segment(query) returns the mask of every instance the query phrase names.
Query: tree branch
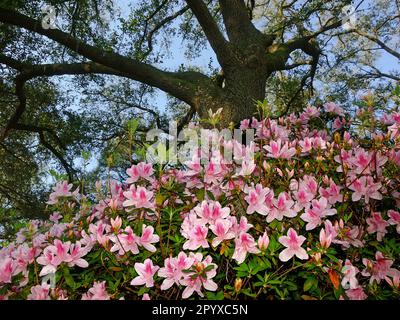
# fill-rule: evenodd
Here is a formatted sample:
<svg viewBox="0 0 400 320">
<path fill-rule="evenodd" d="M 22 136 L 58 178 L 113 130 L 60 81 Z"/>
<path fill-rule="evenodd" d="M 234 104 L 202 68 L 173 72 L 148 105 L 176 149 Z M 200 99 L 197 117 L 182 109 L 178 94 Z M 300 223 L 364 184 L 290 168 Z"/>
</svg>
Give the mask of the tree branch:
<svg viewBox="0 0 400 320">
<path fill-rule="evenodd" d="M 186 0 L 186 2 L 197 19 L 205 34 L 218 59 L 218 60 L 222 67 L 231 55 L 231 51 L 228 47 L 228 43 L 221 32 L 217 24 L 208 9 L 206 4 L 201 0 Z"/>
<path fill-rule="evenodd" d="M 68 176 L 69 182 L 73 182 L 73 169 L 63 157 L 60 152 L 51 145 L 45 138 L 44 131 L 40 131 L 39 134 L 39 139 L 42 145 L 47 148 L 50 152 L 52 152 L 54 156 L 58 159 L 64 168 Z"/>
<path fill-rule="evenodd" d="M 260 32 L 252 23 L 248 13 L 248 10 L 243 0 L 219 0 L 220 7 L 225 27 L 230 41 L 233 43 L 242 47 L 245 47 L 253 43 L 255 38 L 266 40 L 266 46 L 271 44 L 275 37 L 271 35 L 266 35 Z"/>
<path fill-rule="evenodd" d="M 8 135 L 11 130 L 16 126 L 26 109 L 26 97 L 24 87 L 26 82 L 35 77 L 42 76 L 49 76 L 71 74 L 69 75 L 86 74 L 91 74 L 95 73 L 117 75 L 124 76 L 124 74 L 120 72 L 93 62 L 83 63 L 61 64 L 53 64 L 33 65 L 13 59 L 2 54 L 0 54 L 0 63 L 11 67 L 20 71 L 20 73 L 15 79 L 15 84 L 16 88 L 15 93 L 19 100 L 19 103 L 15 111 L 0 134 L 0 141 L 3 141 Z"/>
<path fill-rule="evenodd" d="M 17 12 L 11 10 L 0 8 L 0 22 L 10 24 L 45 36 L 63 45 L 73 51 L 97 63 L 125 74 L 131 79 L 141 82 L 160 89 L 171 94 L 181 100 L 191 104 L 193 98 L 194 86 L 209 80 L 206 76 L 199 72 L 171 72 L 163 71 L 145 63 L 132 59 L 126 57 L 114 52 L 106 51 L 97 47 L 88 44 L 66 33 L 56 29 L 43 29 L 40 22 Z"/>
<path fill-rule="evenodd" d="M 352 29 L 351 31 L 356 33 L 364 37 L 377 44 L 384 50 L 390 54 L 398 59 L 400 59 L 400 52 L 398 52 L 386 45 L 382 40 L 375 36 L 362 31 L 358 29 Z"/>
</svg>

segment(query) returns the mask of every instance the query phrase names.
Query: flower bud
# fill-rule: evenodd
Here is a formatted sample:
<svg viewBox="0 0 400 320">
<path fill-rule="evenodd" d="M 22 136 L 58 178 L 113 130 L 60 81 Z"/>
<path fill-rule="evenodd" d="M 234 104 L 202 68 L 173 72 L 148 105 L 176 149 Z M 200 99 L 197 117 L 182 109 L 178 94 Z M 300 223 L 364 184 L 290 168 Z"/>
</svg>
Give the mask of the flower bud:
<svg viewBox="0 0 400 320">
<path fill-rule="evenodd" d="M 258 241 L 258 245 L 259 249 L 263 251 L 267 249 L 269 244 L 269 238 L 266 231 L 263 235 L 259 237 Z"/>
<path fill-rule="evenodd" d="M 118 231 L 121 228 L 122 224 L 122 220 L 118 215 L 115 219 L 115 221 L 112 217 L 111 220 L 111 225 L 114 231 Z"/>
<path fill-rule="evenodd" d="M 235 292 L 239 292 L 241 289 L 243 283 L 242 279 L 238 278 L 235 281 L 234 286 Z"/>
</svg>

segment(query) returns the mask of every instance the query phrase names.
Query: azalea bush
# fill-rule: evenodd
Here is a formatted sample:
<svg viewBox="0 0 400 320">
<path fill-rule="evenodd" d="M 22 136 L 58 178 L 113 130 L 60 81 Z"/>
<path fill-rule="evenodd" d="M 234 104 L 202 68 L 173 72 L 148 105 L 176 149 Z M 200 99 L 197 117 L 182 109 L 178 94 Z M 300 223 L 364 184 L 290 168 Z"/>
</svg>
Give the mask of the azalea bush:
<svg viewBox="0 0 400 320">
<path fill-rule="evenodd" d="M 309 107 L 300 114 L 272 119 L 267 103 L 260 103 L 260 117 L 241 121 L 240 129 L 255 129 L 255 139 L 248 145 L 234 139 L 226 140 L 211 128 L 218 125 L 219 114 L 210 114 L 208 138 L 218 141 L 217 147 L 198 150 L 183 164 L 174 166 L 140 162 L 126 169 L 126 181 L 109 180 L 96 182 L 96 190 L 86 195 L 80 193 L 80 189 L 64 181 L 57 183 L 49 197 L 48 206 L 51 215 L 48 221 L 31 221 L 17 233 L 15 242 L 4 244 L 0 251 L 0 298 L 5 299 L 184 299 L 192 298 L 231 299 L 398 299 L 400 295 L 400 210 L 400 112 L 377 117 L 369 113 L 367 130 L 358 130 L 355 123 L 365 123 L 367 108 L 349 116 L 335 103 L 328 103 L 321 107 Z M 234 161 L 226 161 L 225 152 L 233 154 Z M 192 125 L 193 130 L 201 129 L 199 125 Z"/>
</svg>

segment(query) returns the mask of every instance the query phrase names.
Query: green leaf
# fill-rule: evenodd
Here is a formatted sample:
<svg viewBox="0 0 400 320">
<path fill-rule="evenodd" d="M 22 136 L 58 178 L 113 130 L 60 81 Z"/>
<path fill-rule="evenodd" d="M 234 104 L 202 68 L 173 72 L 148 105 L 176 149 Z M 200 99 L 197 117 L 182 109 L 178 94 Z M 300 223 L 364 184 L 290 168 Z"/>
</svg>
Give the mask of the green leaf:
<svg viewBox="0 0 400 320">
<path fill-rule="evenodd" d="M 66 284 L 74 290 L 76 285 L 74 280 L 70 273 L 68 268 L 64 268 L 63 273 Z"/>
<path fill-rule="evenodd" d="M 306 292 L 310 290 L 310 289 L 318 284 L 318 282 L 316 278 L 308 278 L 305 282 L 303 286 L 304 293 L 305 292 Z"/>
</svg>

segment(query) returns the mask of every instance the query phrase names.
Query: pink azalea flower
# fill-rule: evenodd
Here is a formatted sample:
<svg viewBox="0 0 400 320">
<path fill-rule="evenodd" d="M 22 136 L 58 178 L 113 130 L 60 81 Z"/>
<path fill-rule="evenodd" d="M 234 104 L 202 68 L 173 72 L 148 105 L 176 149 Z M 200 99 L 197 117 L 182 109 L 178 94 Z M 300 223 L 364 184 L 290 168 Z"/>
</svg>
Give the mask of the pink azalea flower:
<svg viewBox="0 0 400 320">
<path fill-rule="evenodd" d="M 300 141 L 299 140 L 299 144 L 301 148 L 301 152 L 304 153 L 306 153 L 312 150 L 314 138 L 311 138 L 307 137 Z"/>
<path fill-rule="evenodd" d="M 253 237 L 250 234 L 243 232 L 235 239 L 235 249 L 232 258 L 236 260 L 238 264 L 240 264 L 245 260 L 247 253 L 252 253 L 256 254 L 260 253 L 260 250 L 256 248 L 256 243 Z"/>
<path fill-rule="evenodd" d="M 266 251 L 269 245 L 269 237 L 266 231 L 265 231 L 263 235 L 259 237 L 257 244 L 258 244 L 258 248 L 262 251 Z"/>
<path fill-rule="evenodd" d="M 377 212 L 372 212 L 370 217 L 366 219 L 366 221 L 368 225 L 367 231 L 371 234 L 376 232 L 378 241 L 381 241 L 386 233 L 387 233 L 386 227 L 388 227 L 390 223 L 386 221 L 382 218 L 381 213 Z"/>
<path fill-rule="evenodd" d="M 235 234 L 231 229 L 232 223 L 230 220 L 226 219 L 217 219 L 214 224 L 210 224 L 210 229 L 216 236 L 217 237 L 213 239 L 212 244 L 213 247 L 217 247 L 222 241 L 235 238 Z"/>
<path fill-rule="evenodd" d="M 43 254 L 37 258 L 37 262 L 42 265 L 44 265 L 39 275 L 42 276 L 46 275 L 50 273 L 54 273 L 59 265 L 64 262 L 70 262 L 71 258 L 68 252 L 70 248 L 71 244 L 70 242 L 63 243 L 58 239 L 54 240 L 54 245 L 51 245 L 45 248 Z"/>
<path fill-rule="evenodd" d="M 63 216 L 58 212 L 54 212 L 51 216 L 50 214 L 49 220 L 55 223 L 58 223 L 58 220 L 62 219 Z"/>
<path fill-rule="evenodd" d="M 292 158 L 295 154 L 296 153 L 296 149 L 294 148 L 290 148 L 287 141 L 286 141 L 282 147 L 282 143 L 281 139 L 279 139 L 275 142 L 276 141 L 271 141 L 268 145 L 264 146 L 264 149 L 267 150 L 267 157 L 276 158 L 288 159 Z"/>
<path fill-rule="evenodd" d="M 320 195 L 328 200 L 329 204 L 333 205 L 337 202 L 342 202 L 343 200 L 343 195 L 340 193 L 341 187 L 337 186 L 331 178 L 330 180 L 330 185 L 328 188 L 324 188 L 320 187 L 319 191 Z"/>
<path fill-rule="evenodd" d="M 146 259 L 143 263 L 135 263 L 134 266 L 135 269 L 138 274 L 138 276 L 132 280 L 130 284 L 133 285 L 144 285 L 149 288 L 154 286 L 154 278 L 153 280 L 154 275 L 157 271 L 159 268 L 158 266 L 154 266 L 152 261 L 150 259 Z"/>
<path fill-rule="evenodd" d="M 247 158 L 243 159 L 241 166 L 241 168 L 237 175 L 240 176 L 248 176 L 252 174 L 256 167 L 256 165 L 253 159 L 245 159 Z"/>
<path fill-rule="evenodd" d="M 144 223 L 142 226 L 142 235 L 138 240 L 138 244 L 142 246 L 146 249 L 151 252 L 157 252 L 155 246 L 151 244 L 159 241 L 159 236 L 155 234 L 154 233 L 154 228 L 151 226 L 146 226 Z"/>
<path fill-rule="evenodd" d="M 147 301 L 151 300 L 149 294 L 145 293 L 145 295 L 144 293 L 142 299 L 143 301 Z"/>
<path fill-rule="evenodd" d="M 218 219 L 223 219 L 229 216 L 230 212 L 230 208 L 226 207 L 222 208 L 221 204 L 217 201 L 204 201 L 206 200 L 202 201 L 200 205 L 196 206 L 193 210 L 202 221 L 204 223 L 212 223 L 216 221 Z"/>
<path fill-rule="evenodd" d="M 369 166 L 370 164 L 372 159 L 372 155 L 367 152 L 362 148 L 357 148 L 354 155 L 350 160 L 351 164 L 352 164 L 354 169 L 353 168 L 354 173 L 359 174 L 363 173 L 366 174 L 370 174 Z"/>
<path fill-rule="evenodd" d="M 369 203 L 370 198 L 378 200 L 382 200 L 382 194 L 377 191 L 381 188 L 382 184 L 379 182 L 380 183 L 375 183 L 373 182 L 373 178 L 371 176 L 365 177 L 367 176 L 363 176 L 358 179 L 355 179 L 349 187 L 349 189 L 353 190 L 352 199 L 354 201 L 359 201 L 364 195 L 365 199 L 365 203 Z"/>
<path fill-rule="evenodd" d="M 324 110 L 329 113 L 334 113 L 341 116 L 344 116 L 344 110 L 339 106 L 332 102 L 327 102 L 329 103 L 324 104 Z"/>
<path fill-rule="evenodd" d="M 122 224 L 122 220 L 118 215 L 115 219 L 111 218 L 111 224 L 112 228 L 114 231 L 118 231 L 121 228 Z"/>
<path fill-rule="evenodd" d="M 343 267 L 341 271 L 343 275 L 344 275 L 342 279 L 341 284 L 344 289 L 356 289 L 358 286 L 358 281 L 356 278 L 356 276 L 359 272 L 358 268 L 354 267 L 350 261 L 351 260 L 346 259 L 345 264 Z"/>
<path fill-rule="evenodd" d="M 207 256 L 203 261 L 203 256 L 200 252 L 195 254 L 191 253 L 189 258 L 193 259 L 193 266 L 196 271 L 191 273 L 187 273 L 185 278 L 180 282 L 186 287 L 182 294 L 182 298 L 185 299 L 189 298 L 194 292 L 197 292 L 199 296 L 203 297 L 204 296 L 200 289 L 203 287 L 207 290 L 211 291 L 215 291 L 218 289 L 218 285 L 212 280 L 216 274 L 217 267 L 212 261 L 212 256 Z M 209 266 L 214 266 L 209 270 L 207 270 Z"/>
<path fill-rule="evenodd" d="M 137 187 L 136 189 L 135 185 L 131 185 L 129 191 L 125 191 L 124 194 L 127 200 L 124 201 L 123 204 L 124 207 L 130 207 L 143 208 L 154 209 L 155 205 L 153 200 L 152 202 L 153 195 L 153 191 L 147 191 L 146 188 L 142 187 Z"/>
<path fill-rule="evenodd" d="M 287 236 L 282 236 L 277 240 L 286 247 L 279 255 L 279 259 L 284 262 L 288 261 L 290 259 L 295 255 L 300 259 L 304 260 L 308 259 L 308 255 L 305 249 L 301 247 L 301 246 L 306 239 L 304 236 L 298 236 L 296 231 L 291 228 L 288 231 Z"/>
<path fill-rule="evenodd" d="M 84 256 L 88 253 L 86 249 L 87 248 L 82 248 L 80 242 L 75 243 L 71 245 L 69 249 L 70 253 L 68 261 L 68 267 L 72 267 L 76 265 L 82 268 L 86 268 L 89 265 L 87 261 L 81 258 Z"/>
<path fill-rule="evenodd" d="M 287 192 L 281 192 L 278 197 L 278 199 L 273 198 L 272 202 L 273 206 L 269 214 L 266 219 L 268 223 L 276 219 L 280 221 L 284 218 L 282 217 L 287 217 L 291 218 L 296 216 L 297 214 L 296 208 L 294 206 L 294 202 L 290 196 Z"/>
<path fill-rule="evenodd" d="M 390 219 L 389 218 L 388 223 L 392 225 L 396 225 L 396 230 L 400 235 L 400 213 L 394 210 L 388 210 L 388 215 Z"/>
<path fill-rule="evenodd" d="M 138 244 L 139 240 L 137 236 L 133 233 L 133 231 L 130 226 L 129 226 L 125 228 L 124 233 L 119 234 L 116 236 L 114 235 L 110 236 L 110 239 L 114 244 L 109 251 L 113 252 L 118 251 L 118 254 L 121 255 L 121 256 L 130 251 L 134 254 L 138 254 L 139 253 Z"/>
<path fill-rule="evenodd" d="M 313 118 L 319 117 L 320 113 L 320 110 L 314 106 L 307 106 L 304 110 L 301 116 L 304 116 L 306 120 Z"/>
<path fill-rule="evenodd" d="M 15 265 L 14 260 L 8 257 L 4 258 L 5 259 L 0 260 L 0 283 L 11 283 L 11 279 L 15 268 Z"/>
<path fill-rule="evenodd" d="M 153 199 L 152 201 L 153 195 L 153 191 L 149 191 L 145 188 L 140 186 L 136 188 L 135 185 L 131 185 L 130 190 L 123 193 L 127 200 L 123 201 L 123 206 L 126 207 L 144 208 L 155 209 L 155 204 Z"/>
<path fill-rule="evenodd" d="M 37 258 L 37 262 L 41 265 L 45 265 L 44 266 L 40 273 L 40 277 L 51 273 L 55 273 L 57 269 L 58 263 L 55 258 L 55 255 L 51 247 L 46 247 L 43 252 L 41 256 Z"/>
<path fill-rule="evenodd" d="M 320 232 L 319 238 L 321 246 L 324 248 L 329 248 L 332 241 L 332 234 L 329 234 L 328 236 L 328 232 L 325 231 L 325 229 L 321 229 Z"/>
<path fill-rule="evenodd" d="M 110 237 L 106 234 L 110 231 L 110 225 L 103 223 L 103 221 L 99 221 L 95 224 L 90 224 L 89 227 L 89 231 L 91 234 L 91 238 L 98 242 L 100 245 L 105 246 L 107 245 L 109 238 Z"/>
<path fill-rule="evenodd" d="M 194 261 L 194 257 L 188 257 L 184 252 L 180 252 L 178 257 L 172 257 L 165 259 L 164 263 L 164 267 L 158 271 L 158 277 L 167 278 L 163 282 L 161 286 L 161 290 L 167 290 L 174 284 L 181 285 L 183 278 L 187 275 L 182 271 L 189 269 L 193 265 Z"/>
<path fill-rule="evenodd" d="M 351 289 L 345 290 L 346 294 L 350 300 L 363 300 L 367 299 L 368 296 L 365 293 L 362 287 L 360 285 L 359 287 Z"/>
<path fill-rule="evenodd" d="M 94 282 L 93 287 L 89 289 L 87 293 L 82 296 L 82 300 L 110 300 L 110 297 L 106 290 L 106 286 L 105 281 L 101 281 L 103 282 Z"/>
<path fill-rule="evenodd" d="M 183 247 L 184 250 L 195 250 L 199 248 L 199 247 L 208 248 L 209 246 L 207 239 L 208 228 L 202 224 L 198 223 L 195 223 L 192 228 L 188 231 L 188 233 L 183 235 L 188 239 L 184 244 Z"/>
<path fill-rule="evenodd" d="M 266 215 L 268 214 L 270 210 L 266 203 L 267 196 L 268 197 L 273 197 L 273 195 L 272 191 L 268 188 L 263 188 L 261 184 L 257 184 L 254 188 L 249 188 L 245 189 L 246 194 L 248 195 L 244 198 L 249 205 L 247 208 L 246 213 L 249 214 L 256 212 L 262 215 Z"/>
<path fill-rule="evenodd" d="M 73 192 L 69 191 L 73 188 L 73 184 L 68 184 L 68 181 L 64 181 L 62 182 L 57 183 L 55 187 L 53 187 L 54 192 L 50 194 L 49 199 L 46 204 L 55 204 L 58 202 L 59 198 L 65 197 L 76 196 L 78 193 L 78 188 Z"/>
<path fill-rule="evenodd" d="M 234 233 L 238 236 L 243 232 L 246 233 L 249 229 L 253 227 L 253 225 L 248 223 L 248 221 L 246 217 L 242 216 L 241 217 L 238 224 L 235 217 L 232 216 L 228 218 L 232 223 L 232 229 Z"/>
<path fill-rule="evenodd" d="M 250 126 L 250 119 L 245 119 L 241 121 L 240 124 L 240 128 L 241 130 L 245 130 L 249 128 Z"/>
<path fill-rule="evenodd" d="M 360 273 L 364 276 L 370 276 L 370 283 L 372 283 L 375 279 L 379 285 L 380 281 L 385 279 L 388 275 L 389 277 L 400 276 L 400 271 L 390 267 L 393 265 L 394 261 L 389 259 L 384 256 L 381 252 L 377 251 L 375 255 L 376 261 L 372 261 L 368 259 L 363 258 L 362 262 L 366 268 Z"/>
<path fill-rule="evenodd" d="M 212 160 L 206 164 L 204 171 L 204 182 L 207 184 L 217 184 L 222 176 L 222 169 L 220 163 L 214 160 Z"/>
<path fill-rule="evenodd" d="M 138 178 L 143 178 L 149 181 L 152 181 L 151 176 L 153 175 L 154 171 L 151 163 L 147 164 L 143 162 L 141 162 L 136 165 L 132 165 L 131 168 L 127 169 L 126 172 L 127 173 L 129 177 L 126 181 L 126 183 L 131 184 L 136 182 L 140 179 Z"/>
<path fill-rule="evenodd" d="M 27 300 L 50 300 L 49 291 L 50 293 L 50 286 L 47 284 L 41 284 L 43 285 L 38 285 L 31 287 L 31 293 L 27 296 Z"/>
<path fill-rule="evenodd" d="M 314 199 L 314 194 L 308 190 L 308 189 L 303 186 L 302 186 L 297 189 L 299 190 L 294 192 L 294 196 L 297 201 L 297 203 L 296 204 L 299 209 L 300 210 L 308 205 L 311 200 Z"/>
<path fill-rule="evenodd" d="M 328 203 L 327 199 L 323 197 L 318 200 L 314 199 L 312 202 L 312 207 L 309 208 L 305 210 L 305 214 L 304 212 L 300 217 L 303 221 L 307 222 L 306 229 L 307 230 L 312 230 L 321 224 L 324 217 L 336 214 L 336 209 L 331 209 L 331 207 Z"/>
</svg>

